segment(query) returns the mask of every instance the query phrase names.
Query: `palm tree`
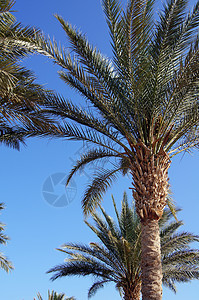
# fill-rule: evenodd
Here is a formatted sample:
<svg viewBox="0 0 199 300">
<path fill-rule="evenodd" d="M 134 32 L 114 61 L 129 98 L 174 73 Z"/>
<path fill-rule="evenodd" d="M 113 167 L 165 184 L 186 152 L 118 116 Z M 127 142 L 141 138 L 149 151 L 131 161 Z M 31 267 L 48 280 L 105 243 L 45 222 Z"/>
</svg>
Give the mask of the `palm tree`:
<svg viewBox="0 0 199 300">
<path fill-rule="evenodd" d="M 78 275 L 84 276 L 93 275 L 96 280 L 90 288 L 88 293 L 88 297 L 92 296 L 107 283 L 114 282 L 116 288 L 120 290 L 121 294 L 125 300 L 139 300 L 141 291 L 141 252 L 140 237 L 141 233 L 140 222 L 135 210 L 135 206 L 129 207 L 126 194 L 124 194 L 121 211 L 119 214 L 114 199 L 113 202 L 117 219 L 117 223 L 107 214 L 102 207 L 101 210 L 103 217 L 95 213 L 91 214 L 95 224 L 92 225 L 86 221 L 85 222 L 89 227 L 97 236 L 101 243 L 90 243 L 89 246 L 82 244 L 65 244 L 59 250 L 67 254 L 66 263 L 56 266 L 47 272 L 53 272 L 52 280 L 65 276 Z M 163 284 L 176 292 L 175 282 L 187 282 L 193 279 L 199 279 L 199 250 L 189 248 L 190 244 L 195 241 L 199 242 L 199 236 L 186 232 L 178 232 L 179 228 L 183 225 L 182 221 L 172 220 L 172 213 L 169 209 L 163 211 L 163 216 L 159 222 L 160 228 L 161 249 L 163 274 Z"/>
<path fill-rule="evenodd" d="M 58 292 L 52 291 L 53 292 L 48 291 L 48 300 L 76 300 L 74 299 L 76 298 L 72 297 L 69 298 L 64 296 L 66 295 L 62 293 L 60 294 L 56 293 Z M 39 292 L 37 296 L 38 298 L 38 300 L 43 300 L 42 296 L 41 296 Z M 35 297 L 34 300 L 36 300 Z"/>
<path fill-rule="evenodd" d="M 91 163 L 108 159 L 111 163 L 107 165 L 107 169 L 98 169 L 93 176 L 93 180 L 86 190 L 82 202 L 83 210 L 85 214 L 92 212 L 101 202 L 103 194 L 112 183 L 119 173 L 126 174 L 129 169 L 132 177 L 132 190 L 137 212 L 141 220 L 142 231 L 141 236 L 142 257 L 141 261 L 142 275 L 142 290 L 143 300 L 160 300 L 162 296 L 162 276 L 159 229 L 159 220 L 167 203 L 167 197 L 169 181 L 168 172 L 172 157 L 182 152 L 197 148 L 199 135 L 198 125 L 199 117 L 198 88 L 199 60 L 199 54 L 197 30 L 199 22 L 199 0 L 191 12 L 187 14 L 187 0 L 169 0 L 165 3 L 157 21 L 153 17 L 154 0 L 127 0 L 127 8 L 123 8 L 120 0 L 102 0 L 103 7 L 112 41 L 113 59 L 109 60 L 90 44 L 85 35 L 65 21 L 60 16 L 56 16 L 65 32 L 69 42 L 70 50 L 63 48 L 49 39 L 39 35 L 34 39 L 39 53 L 43 53 L 54 60 L 62 69 L 59 73 L 61 79 L 78 92 L 87 100 L 87 109 L 57 96 L 49 100 L 44 111 L 62 119 L 57 131 L 50 133 L 40 130 L 41 135 L 49 134 L 53 136 L 87 142 L 90 148 L 75 164 L 68 177 L 67 183 L 76 172 Z M 33 129 L 30 135 L 40 134 Z"/>
<path fill-rule="evenodd" d="M 48 121 L 47 117 L 41 116 L 39 115 L 40 107 L 45 99 L 47 93 L 50 97 L 50 93 L 41 86 L 35 83 L 35 76 L 34 76 L 31 71 L 21 66 L 20 61 L 30 53 L 32 52 L 33 48 L 26 43 L 40 31 L 30 27 L 24 27 L 19 23 L 15 19 L 11 12 L 12 7 L 14 4 L 14 0 L 0 0 L 0 109 L 0 142 L 18 149 L 21 141 L 23 144 L 26 128 L 26 126 L 31 126 L 36 127 L 46 125 Z"/>
<path fill-rule="evenodd" d="M 4 256 L 3 253 L 0 253 L 0 268 L 6 271 L 7 273 L 13 269 L 13 265 L 12 264 L 7 258 L 7 257 Z M 5 225 L 4 224 L 0 222 L 0 244 L 5 245 L 6 245 L 8 240 L 9 240 L 8 236 L 7 236 L 3 233 L 5 229 Z M 2 203 L 0 203 L 0 210 L 3 210 L 4 208 L 4 204 Z"/>
</svg>

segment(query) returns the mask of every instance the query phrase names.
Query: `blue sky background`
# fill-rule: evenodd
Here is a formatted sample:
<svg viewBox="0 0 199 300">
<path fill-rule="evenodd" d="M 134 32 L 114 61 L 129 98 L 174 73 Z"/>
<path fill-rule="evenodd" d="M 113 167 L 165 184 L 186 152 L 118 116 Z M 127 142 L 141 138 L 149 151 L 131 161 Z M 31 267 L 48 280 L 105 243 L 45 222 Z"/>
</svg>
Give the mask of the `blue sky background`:
<svg viewBox="0 0 199 300">
<path fill-rule="evenodd" d="M 73 162 L 83 150 L 80 143 L 57 140 L 32 139 L 27 142 L 27 147 L 22 147 L 20 152 L 1 146 L 0 151 L 1 163 L 0 174 L 1 178 L 0 201 L 6 203 L 6 209 L 2 212 L 1 219 L 6 225 L 6 232 L 11 238 L 9 244 L 1 249 L 13 262 L 15 269 L 10 275 L 0 270 L 1 290 L 0 300 L 33 300 L 38 291 L 47 299 L 47 289 L 63 292 L 68 296 L 74 296 L 79 300 L 87 299 L 87 291 L 93 279 L 73 278 L 64 278 L 53 282 L 49 281 L 50 276 L 44 273 L 50 268 L 64 261 L 64 255 L 54 249 L 66 242 L 79 242 L 86 243 L 96 240 L 94 235 L 83 222 L 83 217 L 81 209 L 81 197 L 86 186 L 90 179 L 89 170 L 74 178 L 73 191 L 76 194 L 68 197 L 71 202 L 67 206 L 59 208 L 50 205 L 44 198 L 42 193 L 43 185 L 47 178 L 53 174 L 60 173 L 68 174 Z M 42 29 L 45 33 L 55 37 L 57 41 L 66 42 L 65 36 L 53 14 L 57 13 L 86 33 L 90 41 L 100 49 L 103 54 L 110 57 L 111 53 L 107 28 L 99 0 L 59 0 L 55 1 L 39 0 L 32 1 L 18 0 L 15 6 L 17 19 L 25 25 L 33 25 Z M 178 217 L 184 221 L 184 230 L 199 234 L 198 224 L 199 196 L 198 192 L 199 180 L 198 174 L 199 162 L 198 152 L 194 152 L 193 155 L 186 155 L 173 159 L 173 163 L 170 169 L 170 181 L 175 201 L 183 210 Z M 81 101 L 80 96 L 71 91 L 58 77 L 56 73 L 57 68 L 46 58 L 37 56 L 30 59 L 26 59 L 25 64 L 34 70 L 37 75 L 39 82 L 71 99 L 76 103 Z M 173 300 L 198 299 L 199 282 L 195 281 L 190 284 L 182 284 L 178 286 L 178 291 L 176 295 L 164 288 L 163 300 L 169 299 Z M 112 216 L 111 195 L 113 193 L 119 207 L 123 192 L 125 189 L 131 199 L 131 194 L 128 189 L 131 182 L 129 178 L 120 178 L 104 198 L 103 205 Z M 97 293 L 93 299 L 116 299 L 120 299 L 112 284 Z M 56 185 L 56 194 L 64 194 L 64 186 Z"/>
</svg>

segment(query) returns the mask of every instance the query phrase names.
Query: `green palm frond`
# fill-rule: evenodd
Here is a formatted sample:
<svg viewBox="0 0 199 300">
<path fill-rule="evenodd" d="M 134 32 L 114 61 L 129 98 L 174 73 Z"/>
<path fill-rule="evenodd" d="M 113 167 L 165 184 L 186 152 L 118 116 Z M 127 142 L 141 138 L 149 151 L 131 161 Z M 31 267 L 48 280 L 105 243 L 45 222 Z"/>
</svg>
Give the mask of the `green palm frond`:
<svg viewBox="0 0 199 300">
<path fill-rule="evenodd" d="M 118 259 L 118 254 L 116 250 L 112 251 L 108 251 L 105 247 L 96 243 L 92 243 L 88 246 L 79 244 L 73 244 L 64 244 L 62 248 L 58 250 L 71 255 L 65 261 L 70 264 L 70 268 L 67 269 L 68 274 L 73 274 L 69 272 L 75 272 L 79 270 L 76 267 L 76 262 L 79 261 L 79 266 L 81 265 L 82 272 L 87 272 L 87 274 L 91 274 L 91 272 L 95 272 L 95 275 L 100 274 L 104 278 L 110 278 L 114 279 L 116 275 L 115 275 L 110 271 L 113 270 L 116 272 L 122 271 L 123 267 Z M 110 243 L 110 237 L 107 233 L 105 239 L 109 239 L 109 245 Z M 95 271 L 93 266 L 93 265 L 95 265 Z M 101 262 L 99 265 L 99 261 Z M 76 251 L 76 253 L 73 252 Z"/>
<path fill-rule="evenodd" d="M 81 171 L 84 167 L 90 163 L 92 163 L 99 159 L 102 160 L 102 158 L 106 159 L 112 157 L 117 157 L 117 155 L 113 152 L 103 148 L 102 149 L 98 148 L 100 149 L 93 149 L 89 151 L 81 156 L 80 160 L 77 161 L 75 167 L 74 165 L 68 176 L 66 184 L 68 184 L 73 176 L 77 171 Z"/>
<path fill-rule="evenodd" d="M 117 225 L 115 222 L 106 212 L 103 208 L 104 207 L 99 206 L 105 220 L 103 223 L 102 218 L 95 213 L 94 213 L 92 217 L 96 224 L 96 227 L 100 230 L 97 232 L 94 231 L 98 236 L 103 243 L 105 244 L 105 241 L 103 241 L 104 237 L 103 234 L 106 229 L 107 233 L 111 230 L 111 234 L 115 237 L 119 239 L 120 237 L 121 239 L 121 234 L 120 229 L 119 231 Z M 89 226 L 91 224 L 87 223 L 85 223 Z M 90 227 L 91 229 L 93 228 L 91 227 Z"/>
<path fill-rule="evenodd" d="M 104 148 L 111 151 L 117 155 L 117 154 L 121 155 L 119 151 L 114 147 L 115 143 L 111 138 L 108 142 L 105 136 L 100 134 L 100 132 L 96 131 L 93 129 L 86 128 L 84 127 L 80 127 L 73 123 L 64 121 L 63 124 L 56 124 L 51 122 L 49 125 L 49 128 L 45 127 L 45 123 L 41 127 L 29 124 L 26 127 L 27 136 L 50 136 L 58 138 L 63 137 L 61 138 L 66 138 L 71 140 L 80 141 L 84 141 L 88 143 L 91 143 Z M 42 113 L 41 116 L 38 112 L 38 115 L 42 117 Z M 51 121 L 50 117 L 49 120 Z M 44 121 L 45 122 L 45 118 Z"/>
<path fill-rule="evenodd" d="M 183 223 L 182 221 L 172 221 L 174 222 L 170 222 L 169 226 L 168 224 L 167 227 L 160 231 L 162 232 L 160 233 L 163 241 L 165 237 L 166 240 L 170 235 L 175 233 L 178 229 L 180 227 L 184 224 Z"/>
<path fill-rule="evenodd" d="M 100 112 L 107 120 L 115 128 L 122 134 L 125 135 L 126 129 L 130 126 L 136 126 L 135 121 L 132 125 L 133 111 L 131 115 L 124 117 L 123 111 L 127 105 L 130 107 L 126 95 L 124 95 L 124 91 L 128 92 L 126 88 L 126 84 L 122 86 L 122 82 L 115 77 L 113 65 L 106 59 L 94 47 L 90 45 L 87 39 L 79 32 L 75 30 L 72 26 L 65 22 L 61 17 L 57 17 L 61 23 L 71 43 L 71 46 L 76 53 L 81 56 L 80 60 L 71 57 L 69 53 L 57 46 L 56 42 L 52 42 L 49 40 L 43 39 L 39 36 L 37 37 L 36 44 L 38 48 L 38 51 L 47 55 L 54 59 L 62 68 L 67 70 L 67 73 L 61 71 L 61 75 L 63 79 L 87 98 L 94 106 L 98 108 Z M 125 102 L 125 106 L 120 100 L 122 97 Z M 129 91 L 129 96 L 132 94 Z"/>
<path fill-rule="evenodd" d="M 138 231 L 139 232 L 140 230 L 140 226 L 139 219 L 135 211 L 135 208 L 134 210 L 130 208 L 129 203 L 128 205 L 127 195 L 128 194 L 124 193 L 122 203 L 122 207 L 119 219 L 118 221 L 120 228 L 121 233 L 124 238 L 132 244 L 136 241 L 137 244 Z"/>
<path fill-rule="evenodd" d="M 111 170 L 106 170 L 98 171 L 95 176 L 92 182 L 88 187 L 85 192 L 82 201 L 82 207 L 85 214 L 91 213 L 100 203 L 102 199 L 102 197 L 106 190 L 111 186 L 113 181 L 117 178 L 117 173 L 121 172 L 121 168 L 120 168 L 115 167 L 117 168 L 115 168 Z"/>
<path fill-rule="evenodd" d="M 126 12 L 122 9 L 120 1 L 112 0 L 103 0 L 103 7 L 110 33 L 112 41 L 112 45 L 114 57 L 114 62 L 118 70 L 125 78 L 134 89 L 136 85 L 137 73 L 138 69 L 143 70 L 143 63 L 142 65 L 142 69 L 139 66 L 138 60 L 143 56 L 145 48 L 151 38 L 152 18 L 152 13 L 153 1 L 128 1 Z"/>
<path fill-rule="evenodd" d="M 84 125 L 101 133 L 107 137 L 108 138 L 122 146 L 125 147 L 125 145 L 121 142 L 121 138 L 116 131 L 111 129 L 110 127 L 107 123 L 106 120 L 94 117 L 91 112 L 84 109 L 76 105 L 69 101 L 66 101 L 63 97 L 56 95 L 52 95 L 52 96 L 45 105 L 47 109 L 45 112 L 49 114 L 57 115 L 59 117 L 63 119 L 67 118 L 77 122 L 82 125 Z M 60 113 L 61 110 L 61 115 Z"/>
<path fill-rule="evenodd" d="M 127 54 L 126 47 L 124 47 L 125 43 L 124 34 L 124 27 L 121 20 L 121 15 L 122 17 L 123 11 L 121 5 L 121 3 L 117 0 L 103 0 L 102 2 L 102 6 L 104 11 L 109 29 L 110 35 L 112 40 L 112 44 L 113 52 L 115 56 L 115 60 L 118 65 L 118 68 L 123 70 L 125 65 L 123 61 L 126 57 L 127 59 Z"/>
<path fill-rule="evenodd" d="M 80 275 L 84 276 L 92 274 L 96 276 L 100 276 L 103 278 L 109 278 L 109 273 L 111 272 L 107 269 L 109 268 L 104 268 L 103 265 L 101 265 L 95 261 L 92 260 L 86 261 L 85 257 L 80 256 L 83 258 L 82 262 L 70 262 L 56 267 L 48 271 L 51 272 L 56 272 L 58 273 L 51 278 L 53 280 L 55 280 L 60 277 L 72 275 L 74 276 L 75 275 L 79 276 Z"/>
<path fill-rule="evenodd" d="M 164 285 L 170 287 L 174 292 L 178 292 L 176 288 L 175 283 L 184 282 L 188 282 L 192 280 L 193 279 L 199 279 L 199 272 L 198 261 L 199 253 L 195 251 L 191 250 L 188 250 L 183 253 L 179 254 L 174 254 L 172 258 L 172 255 L 166 259 L 165 258 L 165 262 L 163 265 L 163 281 Z M 168 263 L 168 260 L 171 258 L 171 263 Z"/>
<path fill-rule="evenodd" d="M 198 236 L 196 236 L 190 233 L 184 232 L 180 233 L 182 234 L 174 234 L 172 237 L 172 239 L 164 239 L 164 236 L 161 241 L 161 246 L 163 250 L 164 248 L 165 253 L 166 253 L 170 251 L 176 247 L 176 250 L 180 250 L 187 249 L 187 246 L 189 243 L 196 242 L 199 240 Z"/>
</svg>

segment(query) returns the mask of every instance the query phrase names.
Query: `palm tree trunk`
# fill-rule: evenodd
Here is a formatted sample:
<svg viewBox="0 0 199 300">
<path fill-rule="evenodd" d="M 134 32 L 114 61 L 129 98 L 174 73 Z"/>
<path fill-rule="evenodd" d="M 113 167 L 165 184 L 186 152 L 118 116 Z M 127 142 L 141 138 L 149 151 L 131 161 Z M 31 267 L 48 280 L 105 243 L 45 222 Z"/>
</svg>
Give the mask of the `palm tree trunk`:
<svg viewBox="0 0 199 300">
<path fill-rule="evenodd" d="M 162 272 L 161 259 L 160 240 L 159 227 L 158 220 L 153 220 L 149 219 L 146 221 L 142 221 L 141 224 L 142 228 L 141 239 L 141 245 L 142 251 L 141 258 L 142 280 L 142 300 L 162 300 Z"/>
<path fill-rule="evenodd" d="M 141 241 L 141 253 L 142 260 L 141 264 L 142 278 L 142 300 L 162 300 L 162 273 L 161 260 L 160 245 L 159 226 L 158 221 L 161 217 L 164 209 L 167 203 L 168 181 L 168 169 L 171 163 L 168 154 L 162 149 L 156 154 L 154 154 L 152 149 L 147 148 L 141 141 L 133 148 L 135 153 L 131 168 L 133 180 L 133 196 L 135 200 L 137 213 L 140 217 L 142 226 Z"/>
<path fill-rule="evenodd" d="M 139 283 L 132 289 L 133 288 L 128 288 L 124 289 L 124 295 L 123 299 L 126 300 L 140 300 L 141 292 L 141 283 Z"/>
</svg>

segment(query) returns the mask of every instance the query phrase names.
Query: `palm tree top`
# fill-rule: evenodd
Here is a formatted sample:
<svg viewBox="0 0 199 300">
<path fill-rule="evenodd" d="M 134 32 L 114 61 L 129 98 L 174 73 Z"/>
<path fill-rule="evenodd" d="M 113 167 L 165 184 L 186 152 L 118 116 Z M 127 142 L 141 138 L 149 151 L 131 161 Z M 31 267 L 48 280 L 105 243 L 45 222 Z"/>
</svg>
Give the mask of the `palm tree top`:
<svg viewBox="0 0 199 300">
<path fill-rule="evenodd" d="M 91 212 L 100 202 L 103 194 L 117 176 L 118 172 L 125 174 L 130 168 L 136 180 L 135 168 L 139 174 L 140 161 L 145 167 L 142 174 L 147 173 L 147 163 L 153 168 L 158 166 L 166 174 L 173 156 L 183 151 L 187 151 L 198 147 L 199 135 L 198 124 L 199 119 L 198 98 L 198 54 L 199 56 L 197 29 L 199 24 L 199 0 L 187 15 L 187 0 L 170 0 L 165 3 L 157 19 L 154 19 L 154 1 L 128 0 L 125 9 L 119 0 L 103 0 L 102 4 L 111 37 L 111 43 L 113 54 L 111 59 L 106 58 L 100 51 L 89 42 L 86 36 L 66 21 L 61 16 L 55 15 L 66 34 L 69 46 L 67 49 L 49 38 L 36 34 L 34 42 L 38 52 L 50 57 L 54 62 L 60 66 L 59 76 L 67 85 L 82 95 L 87 102 L 88 108 L 76 104 L 56 95 L 45 102 L 44 113 L 60 120 L 57 130 L 48 131 L 40 129 L 30 131 L 29 135 L 48 135 L 87 142 L 91 149 L 81 157 L 74 166 L 68 177 L 68 182 L 75 173 L 86 165 L 98 160 L 113 159 L 115 167 L 109 170 L 100 170 L 95 173 L 93 181 L 86 191 L 83 200 L 83 208 L 85 213 Z M 153 217 L 160 218 L 166 199 L 160 208 L 149 211 Z M 166 198 L 167 184 L 162 187 L 166 194 L 161 197 Z M 140 216 L 144 217 L 146 213 L 140 210 Z"/>
<path fill-rule="evenodd" d="M 71 53 L 48 39 L 42 39 L 38 37 L 37 43 L 40 47 L 39 51 L 44 53 L 55 60 L 63 69 L 58 73 L 64 81 L 86 98 L 99 113 L 98 117 L 94 117 L 90 112 L 79 108 L 62 99 L 49 104 L 50 108 L 63 117 L 71 119 L 90 128 L 91 132 L 89 136 L 87 131 L 80 130 L 66 123 L 62 130 L 69 137 L 76 139 L 83 139 L 104 145 L 102 138 L 97 134 L 96 130 L 106 136 L 111 142 L 115 142 L 128 151 L 128 146 L 133 147 L 138 143 L 143 143 L 157 154 L 162 150 L 174 154 L 198 145 L 198 92 L 197 88 L 198 68 L 198 40 L 197 36 L 198 16 L 198 1 L 190 14 L 186 14 L 187 0 L 168 0 L 156 21 L 153 17 L 154 1 L 129 0 L 125 10 L 119 0 L 103 0 L 102 3 L 112 41 L 113 60 L 106 59 L 95 47 L 90 44 L 85 35 L 68 23 L 60 16 L 56 16 L 67 36 L 71 49 Z M 110 145 L 106 147 L 112 149 Z"/>
</svg>

